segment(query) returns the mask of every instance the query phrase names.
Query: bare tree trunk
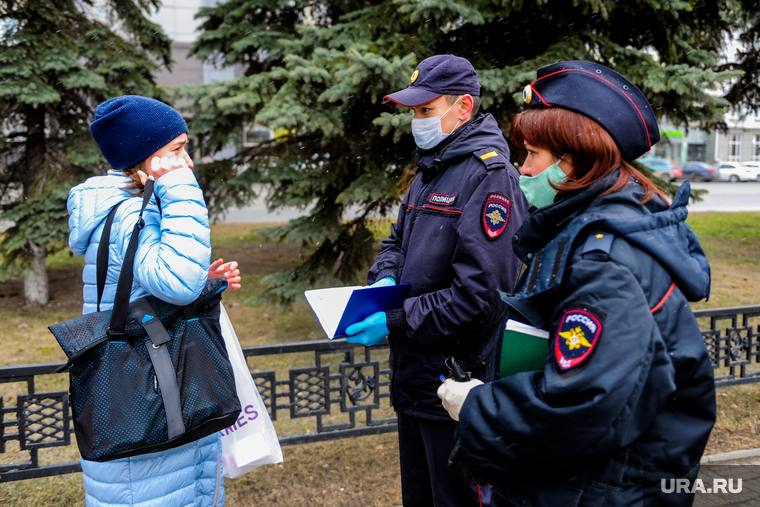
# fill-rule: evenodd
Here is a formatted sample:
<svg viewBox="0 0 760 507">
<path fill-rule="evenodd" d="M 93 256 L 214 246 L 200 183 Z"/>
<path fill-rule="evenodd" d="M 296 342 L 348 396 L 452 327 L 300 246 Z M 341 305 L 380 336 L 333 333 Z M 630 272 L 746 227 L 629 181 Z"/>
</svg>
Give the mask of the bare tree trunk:
<svg viewBox="0 0 760 507">
<path fill-rule="evenodd" d="M 26 304 L 31 306 L 46 305 L 49 297 L 48 288 L 48 278 L 46 268 L 46 251 L 44 246 L 37 245 L 30 241 L 29 245 L 34 257 L 32 268 L 26 275 L 24 281 L 24 291 Z"/>
<path fill-rule="evenodd" d="M 23 181 L 24 199 L 39 193 L 41 179 L 46 150 L 45 126 L 46 112 L 43 105 L 35 107 L 27 105 L 26 118 L 27 135 L 25 145 L 26 170 Z M 45 258 L 46 250 L 45 245 L 39 245 L 29 239 L 28 244 L 33 256 L 31 270 L 25 275 L 24 288 L 26 304 L 31 306 L 46 305 L 49 299 L 48 288 L 48 279 Z"/>
</svg>

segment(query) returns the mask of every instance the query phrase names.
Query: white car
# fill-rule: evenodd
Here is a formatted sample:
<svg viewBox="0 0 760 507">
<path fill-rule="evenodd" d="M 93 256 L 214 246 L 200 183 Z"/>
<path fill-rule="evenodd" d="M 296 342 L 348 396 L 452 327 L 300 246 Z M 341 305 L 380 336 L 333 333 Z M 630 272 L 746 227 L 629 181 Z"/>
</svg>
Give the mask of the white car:
<svg viewBox="0 0 760 507">
<path fill-rule="evenodd" d="M 755 172 L 755 180 L 759 182 L 760 182 L 760 162 L 754 161 L 750 161 L 752 162 L 743 162 L 742 165 L 746 168 L 748 168 Z"/>
<path fill-rule="evenodd" d="M 724 181 L 738 182 L 741 181 L 760 181 L 760 163 L 756 162 L 747 162 L 743 163 L 731 162 L 722 162 L 715 167 L 719 170 L 719 180 Z"/>
</svg>

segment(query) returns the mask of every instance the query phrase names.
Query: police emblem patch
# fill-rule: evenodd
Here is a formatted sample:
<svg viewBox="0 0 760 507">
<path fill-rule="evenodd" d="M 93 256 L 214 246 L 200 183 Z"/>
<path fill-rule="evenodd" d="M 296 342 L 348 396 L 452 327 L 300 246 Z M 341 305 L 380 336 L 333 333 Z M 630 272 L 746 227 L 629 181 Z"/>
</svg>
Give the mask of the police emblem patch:
<svg viewBox="0 0 760 507">
<path fill-rule="evenodd" d="M 578 365 L 588 357 L 596 345 L 602 329 L 602 325 L 597 317 L 585 310 L 567 310 L 562 317 L 554 344 L 556 362 L 563 371 Z"/>
<path fill-rule="evenodd" d="M 510 198 L 501 194 L 495 193 L 489 194 L 484 203 L 482 213 L 482 221 L 485 232 L 490 239 L 494 239 L 501 235 L 506 228 L 508 222 L 511 203 Z"/>
</svg>

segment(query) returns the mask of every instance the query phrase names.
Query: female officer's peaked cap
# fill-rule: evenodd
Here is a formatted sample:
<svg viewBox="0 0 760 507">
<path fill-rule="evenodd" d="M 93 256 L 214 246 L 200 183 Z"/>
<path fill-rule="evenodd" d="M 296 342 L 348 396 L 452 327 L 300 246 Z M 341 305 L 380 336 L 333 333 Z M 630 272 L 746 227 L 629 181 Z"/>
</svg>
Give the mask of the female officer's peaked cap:
<svg viewBox="0 0 760 507">
<path fill-rule="evenodd" d="M 660 139 L 659 128 L 651 106 L 641 91 L 628 80 L 616 72 L 602 65 L 584 61 L 566 61 L 540 68 L 537 73 L 537 80 L 524 88 L 524 99 L 530 108 L 543 108 L 560 107 L 582 114 L 598 122 L 613 138 L 625 160 L 632 161 L 651 149 Z"/>
</svg>

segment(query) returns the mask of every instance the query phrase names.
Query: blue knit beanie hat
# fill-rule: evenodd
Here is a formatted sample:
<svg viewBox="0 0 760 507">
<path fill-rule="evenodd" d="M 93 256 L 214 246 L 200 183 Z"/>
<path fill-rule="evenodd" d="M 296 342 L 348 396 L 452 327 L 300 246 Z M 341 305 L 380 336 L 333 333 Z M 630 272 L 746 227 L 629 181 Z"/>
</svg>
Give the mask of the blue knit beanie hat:
<svg viewBox="0 0 760 507">
<path fill-rule="evenodd" d="M 90 132 L 110 165 L 115 169 L 124 170 L 133 167 L 182 134 L 188 132 L 187 124 L 178 112 L 171 107 L 157 100 L 141 96 L 126 95 L 111 99 L 97 106 L 94 112 L 94 120 L 90 126 Z"/>
</svg>

